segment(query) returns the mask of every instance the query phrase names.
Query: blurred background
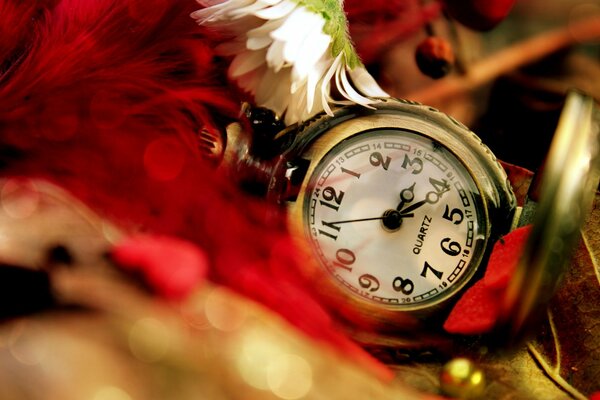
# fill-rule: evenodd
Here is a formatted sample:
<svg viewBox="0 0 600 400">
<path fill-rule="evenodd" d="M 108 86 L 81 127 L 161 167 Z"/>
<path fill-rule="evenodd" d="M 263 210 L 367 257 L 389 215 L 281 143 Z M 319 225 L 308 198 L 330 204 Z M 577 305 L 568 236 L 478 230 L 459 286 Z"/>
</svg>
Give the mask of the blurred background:
<svg viewBox="0 0 600 400">
<path fill-rule="evenodd" d="M 204 122 L 230 121 L 239 115 L 237 99 L 224 83 L 225 69 L 213 60 L 210 45 L 187 39 L 200 37 L 188 13 L 198 5 L 159 0 L 39 1 L 25 20 L 37 24 L 52 20 L 54 6 L 68 4 L 62 15 L 77 21 L 77 11 L 94 22 L 102 9 L 101 29 L 89 33 L 85 23 L 73 29 L 83 37 L 83 63 L 74 62 L 69 74 L 43 75 L 45 68 L 20 63 L 33 47 L 28 46 L 31 32 L 44 38 L 47 30 L 28 30 L 2 64 L 0 85 L 8 105 L 24 105 L 0 119 L 0 264 L 2 268 L 0 343 L 0 399 L 129 400 L 237 399 L 241 400 L 360 399 L 441 399 L 450 394 L 441 390 L 442 379 L 460 372 L 446 367 L 453 358 L 469 356 L 468 379 L 453 395 L 489 399 L 598 399 L 600 390 L 600 207 L 594 206 L 564 284 L 549 308 L 548 316 L 529 340 L 507 351 L 477 338 L 444 339 L 438 349 L 425 348 L 416 338 L 385 343 L 368 353 L 354 343 L 297 283 L 295 273 L 305 260 L 292 248 L 283 229 L 263 222 L 265 205 L 242 196 L 231 183 L 201 162 L 194 141 Z M 600 1 L 548 0 L 493 1 L 345 0 L 352 36 L 369 70 L 392 96 L 423 102 L 448 113 L 475 131 L 502 161 L 519 166 L 509 170 L 521 202 L 532 175 L 544 158 L 568 89 L 576 88 L 600 99 Z M 183 301 L 170 301 L 155 295 L 139 271 L 121 270 L 108 255 L 117 242 L 141 229 L 191 240 L 206 257 L 199 267 L 209 276 Z M 111 50 L 119 40 L 126 44 L 122 64 L 144 54 L 159 67 L 137 82 L 137 64 L 124 79 L 110 52 L 96 54 L 94 45 Z M 92 89 L 107 88 L 106 81 L 86 78 L 108 68 L 115 87 L 132 96 L 106 96 L 96 116 L 89 107 Z M 148 247 L 142 259 L 157 271 L 171 268 L 174 254 Z M 58 52 L 39 57 L 53 66 L 73 50 L 59 26 L 53 36 Z M 198 83 L 195 68 L 214 78 L 213 86 L 197 100 L 187 89 Z M 0 13 L 15 9 L 19 1 L 0 0 Z M 46 174 L 58 185 L 19 178 Z M 173 137 L 176 129 L 192 134 L 182 144 Z M 497 6 L 481 16 L 473 5 Z M 175 100 L 161 104 L 156 93 L 171 95 Z M 26 65 L 31 73 L 19 76 L 15 65 Z M 127 26 L 133 45 L 117 28 Z M 167 69 L 157 61 L 175 60 Z M 486 382 L 473 380 L 483 372 Z"/>
</svg>

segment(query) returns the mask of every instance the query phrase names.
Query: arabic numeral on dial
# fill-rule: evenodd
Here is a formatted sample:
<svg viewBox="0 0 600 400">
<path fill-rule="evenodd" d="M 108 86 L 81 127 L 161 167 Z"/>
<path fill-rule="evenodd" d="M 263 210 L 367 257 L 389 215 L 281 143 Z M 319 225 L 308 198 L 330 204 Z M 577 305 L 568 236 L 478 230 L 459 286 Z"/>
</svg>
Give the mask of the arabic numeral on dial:
<svg viewBox="0 0 600 400">
<path fill-rule="evenodd" d="M 320 200 L 320 204 L 324 206 L 328 207 L 336 211 L 338 211 L 344 196 L 345 192 L 340 190 L 339 193 L 331 186 L 328 186 L 322 190 L 322 197 L 326 201 Z"/>
<path fill-rule="evenodd" d="M 319 229 L 318 232 L 322 235 L 324 235 L 334 240 L 337 240 L 337 235 L 334 234 L 336 233 L 332 233 L 333 231 L 338 232 L 341 230 L 341 227 L 329 222 L 323 221 L 321 221 L 322 226 L 330 229 L 330 232 Z"/>
<path fill-rule="evenodd" d="M 400 277 L 396 277 L 393 282 L 393 288 L 395 291 L 403 293 L 405 295 L 410 295 L 414 290 L 414 286 L 413 282 L 409 279 L 405 279 Z"/>
<path fill-rule="evenodd" d="M 437 194 L 442 194 L 450 190 L 450 185 L 449 185 L 447 180 L 446 179 L 438 180 L 433 178 L 429 178 L 430 183 L 434 188 Z"/>
<path fill-rule="evenodd" d="M 333 265 L 336 267 L 342 268 L 350 272 L 352 271 L 351 265 L 356 261 L 356 256 L 351 250 L 347 249 L 339 249 L 336 253 L 336 261 L 333 261 Z"/>
<path fill-rule="evenodd" d="M 445 238 L 440 242 L 440 246 L 443 251 L 447 254 L 451 256 L 456 256 L 460 253 L 462 249 L 460 244 L 458 242 L 454 241 L 453 241 L 449 238 Z"/>
<path fill-rule="evenodd" d="M 368 274 L 365 274 L 360 276 L 358 281 L 360 286 L 365 289 L 369 290 L 370 292 L 374 292 L 376 291 L 380 288 L 380 284 L 377 278 L 372 275 Z"/>
<path fill-rule="evenodd" d="M 358 178 L 356 179 L 360 179 L 361 174 L 352 170 L 347 169 L 343 167 L 341 167 L 341 172 L 352 176 Z"/>
<path fill-rule="evenodd" d="M 411 160 L 408 156 L 409 155 L 404 155 L 404 159 L 401 167 L 405 169 L 412 168 L 412 174 L 419 174 L 423 169 L 423 162 L 421 158 L 415 157 L 415 158 Z"/>
<path fill-rule="evenodd" d="M 445 179 L 439 180 L 433 178 L 429 178 L 429 183 L 433 186 L 434 190 L 427 193 L 425 200 L 427 203 L 434 204 L 438 202 L 444 193 L 450 190 L 450 186 Z"/>
<path fill-rule="evenodd" d="M 426 261 L 420 275 L 426 278 L 427 276 L 427 272 L 430 271 L 440 280 L 441 280 L 443 276 L 443 272 L 435 269 L 427 262 Z"/>
<path fill-rule="evenodd" d="M 452 222 L 456 225 L 458 225 L 463 221 L 464 217 L 463 211 L 457 208 L 453 208 L 451 211 L 448 205 L 445 206 L 445 211 L 443 215 L 443 218 L 451 222 Z"/>
<path fill-rule="evenodd" d="M 371 165 L 376 166 L 374 167 L 381 166 L 384 170 L 388 170 L 391 160 L 389 156 L 384 159 L 383 155 L 379 152 L 372 152 L 369 158 Z"/>
</svg>

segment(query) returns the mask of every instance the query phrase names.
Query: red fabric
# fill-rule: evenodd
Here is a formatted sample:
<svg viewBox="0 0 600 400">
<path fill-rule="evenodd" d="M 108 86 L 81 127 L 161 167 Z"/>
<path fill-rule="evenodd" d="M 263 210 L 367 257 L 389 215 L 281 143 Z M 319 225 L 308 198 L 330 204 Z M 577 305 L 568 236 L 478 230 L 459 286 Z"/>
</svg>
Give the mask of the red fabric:
<svg viewBox="0 0 600 400">
<path fill-rule="evenodd" d="M 444 324 L 444 329 L 449 333 L 469 335 L 488 333 L 495 325 L 499 316 L 500 308 L 504 293 L 514 272 L 521 254 L 530 232 L 531 226 L 526 226 L 517 229 L 505 236 L 496 243 L 491 254 L 484 277 L 467 290 L 453 308 Z"/>
<path fill-rule="evenodd" d="M 507 286 L 516 269 L 518 261 L 531 230 L 531 226 L 528 225 L 517 229 L 504 237 L 496 243 L 490 256 L 483 280 L 485 285 L 492 290 L 504 290 Z"/>
<path fill-rule="evenodd" d="M 483 281 L 478 281 L 462 296 L 445 322 L 444 328 L 447 332 L 455 334 L 476 334 L 488 332 L 494 327 L 499 311 L 498 299 L 495 292 L 487 287 Z"/>
</svg>

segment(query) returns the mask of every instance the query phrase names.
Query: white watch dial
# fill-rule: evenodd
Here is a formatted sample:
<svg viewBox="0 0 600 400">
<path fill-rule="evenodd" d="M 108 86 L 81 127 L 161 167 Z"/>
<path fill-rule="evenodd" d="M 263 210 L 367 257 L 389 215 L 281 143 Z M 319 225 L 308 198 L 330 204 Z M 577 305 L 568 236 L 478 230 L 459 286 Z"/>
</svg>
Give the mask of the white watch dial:
<svg viewBox="0 0 600 400">
<path fill-rule="evenodd" d="M 355 295 L 373 302 L 404 308 L 423 308 L 445 299 L 465 284 L 472 276 L 481 259 L 485 244 L 486 214 L 482 198 L 475 182 L 464 165 L 448 150 L 436 141 L 414 132 L 398 129 L 378 129 L 363 132 L 339 143 L 322 159 L 310 177 L 303 207 L 303 216 L 312 247 L 320 263 L 338 282 Z"/>
</svg>

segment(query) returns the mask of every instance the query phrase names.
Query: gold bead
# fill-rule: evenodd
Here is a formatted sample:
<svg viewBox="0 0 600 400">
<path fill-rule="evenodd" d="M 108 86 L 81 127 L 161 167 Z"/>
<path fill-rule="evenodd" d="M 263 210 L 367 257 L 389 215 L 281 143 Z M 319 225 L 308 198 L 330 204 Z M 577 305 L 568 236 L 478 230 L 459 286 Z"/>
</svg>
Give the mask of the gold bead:
<svg viewBox="0 0 600 400">
<path fill-rule="evenodd" d="M 461 399 L 475 399 L 483 394 L 485 387 L 485 376 L 482 370 L 476 366 L 473 362 L 465 358 L 455 358 L 444 365 L 440 377 L 440 385 L 442 392 L 446 395 Z"/>
</svg>

